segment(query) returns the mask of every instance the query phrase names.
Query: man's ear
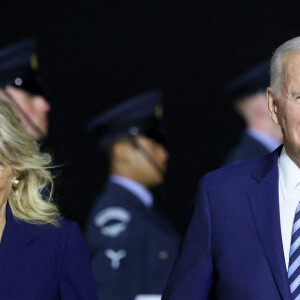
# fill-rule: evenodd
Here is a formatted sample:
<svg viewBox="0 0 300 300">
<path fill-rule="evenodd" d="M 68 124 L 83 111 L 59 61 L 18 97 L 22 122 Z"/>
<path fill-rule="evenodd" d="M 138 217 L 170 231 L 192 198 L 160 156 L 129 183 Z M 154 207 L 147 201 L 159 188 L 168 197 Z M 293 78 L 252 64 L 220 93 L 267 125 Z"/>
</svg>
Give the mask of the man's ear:
<svg viewBox="0 0 300 300">
<path fill-rule="evenodd" d="M 268 107 L 271 119 L 272 119 L 275 124 L 280 125 L 279 123 L 278 112 L 278 99 L 275 99 L 275 98 L 272 92 L 270 87 L 268 87 L 267 90 L 267 97 Z"/>
<path fill-rule="evenodd" d="M 131 148 L 130 150 L 129 144 L 123 141 L 118 141 L 114 143 L 111 150 L 112 152 L 112 156 L 115 161 L 120 161 L 118 162 L 126 161 L 130 158 L 131 152 Z"/>
<path fill-rule="evenodd" d="M 6 94 L 5 94 L 3 89 L 1 87 L 0 90 L 0 99 L 5 100 L 7 100 L 7 98 Z"/>
</svg>

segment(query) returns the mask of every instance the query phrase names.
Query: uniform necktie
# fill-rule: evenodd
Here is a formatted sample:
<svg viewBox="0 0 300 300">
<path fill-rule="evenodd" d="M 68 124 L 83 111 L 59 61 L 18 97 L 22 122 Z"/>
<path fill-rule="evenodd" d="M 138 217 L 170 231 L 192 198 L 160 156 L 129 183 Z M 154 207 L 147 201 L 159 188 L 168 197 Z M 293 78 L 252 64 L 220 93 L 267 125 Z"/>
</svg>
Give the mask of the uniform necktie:
<svg viewBox="0 0 300 300">
<path fill-rule="evenodd" d="M 290 247 L 289 260 L 288 277 L 292 299 L 295 299 L 300 300 L 300 246 L 300 203 L 298 203 L 296 210 L 292 232 L 291 245 Z"/>
</svg>

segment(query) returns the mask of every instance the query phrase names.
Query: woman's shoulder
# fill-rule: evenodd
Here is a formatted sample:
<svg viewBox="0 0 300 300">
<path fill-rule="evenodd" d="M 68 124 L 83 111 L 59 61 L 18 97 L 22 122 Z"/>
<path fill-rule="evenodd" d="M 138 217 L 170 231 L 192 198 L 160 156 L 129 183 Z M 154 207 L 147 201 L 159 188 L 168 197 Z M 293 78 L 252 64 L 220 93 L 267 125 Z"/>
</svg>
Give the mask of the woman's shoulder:
<svg viewBox="0 0 300 300">
<path fill-rule="evenodd" d="M 82 239 L 82 235 L 81 230 L 79 226 L 76 222 L 67 220 L 67 219 L 60 217 L 57 221 L 57 226 L 49 223 L 41 224 L 24 224 L 28 231 L 35 232 L 38 238 L 45 239 L 50 242 L 59 244 L 64 245 L 75 239 Z"/>
</svg>

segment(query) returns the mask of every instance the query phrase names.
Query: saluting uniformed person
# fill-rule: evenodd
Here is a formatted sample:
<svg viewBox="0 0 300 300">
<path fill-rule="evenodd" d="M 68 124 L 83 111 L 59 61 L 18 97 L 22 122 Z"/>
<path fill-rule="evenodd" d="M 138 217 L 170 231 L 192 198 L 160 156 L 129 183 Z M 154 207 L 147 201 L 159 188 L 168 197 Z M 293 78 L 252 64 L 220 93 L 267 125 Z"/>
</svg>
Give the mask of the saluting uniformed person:
<svg viewBox="0 0 300 300">
<path fill-rule="evenodd" d="M 90 251 L 93 271 L 100 300 L 124 300 L 143 299 L 140 295 L 161 295 L 176 255 L 178 244 L 178 236 L 168 222 L 152 210 L 153 197 L 149 189 L 162 183 L 167 169 L 168 152 L 164 146 L 165 137 L 161 121 L 162 113 L 160 92 L 153 90 L 137 96 L 106 112 L 95 118 L 90 124 L 90 128 L 96 132 L 101 147 L 106 153 L 109 160 L 109 177 L 103 192 L 96 202 L 89 219 L 86 230 L 86 240 Z"/>
<path fill-rule="evenodd" d="M 35 41 L 31 39 L 27 39 L 9 46 L 0 50 L 0 98 L 9 101 L 12 105 L 16 113 L 20 117 L 23 126 L 27 132 L 37 140 L 43 139 L 48 133 L 48 114 L 51 108 L 42 90 L 40 80 L 37 73 L 38 67 L 38 61 L 36 51 L 37 45 Z"/>
</svg>

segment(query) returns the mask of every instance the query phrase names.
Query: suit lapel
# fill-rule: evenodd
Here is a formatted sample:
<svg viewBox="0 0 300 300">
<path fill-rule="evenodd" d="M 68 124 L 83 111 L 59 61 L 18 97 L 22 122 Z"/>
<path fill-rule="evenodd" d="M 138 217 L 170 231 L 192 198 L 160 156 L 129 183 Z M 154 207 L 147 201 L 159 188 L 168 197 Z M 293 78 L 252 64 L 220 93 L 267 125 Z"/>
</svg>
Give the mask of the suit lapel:
<svg viewBox="0 0 300 300">
<path fill-rule="evenodd" d="M 12 260 L 17 257 L 18 257 L 17 253 L 22 250 L 30 243 L 41 234 L 40 226 L 35 226 L 31 224 L 20 221 L 15 219 L 12 213 L 9 205 L 7 203 L 7 209 L 6 216 L 7 220 L 2 239 L 0 247 L 0 264 L 3 259 L 7 260 L 11 258 Z"/>
<path fill-rule="evenodd" d="M 278 156 L 281 150 L 279 149 L 266 157 L 262 159 L 253 173 L 252 176 L 255 180 L 248 193 L 254 219 L 260 240 L 262 244 L 269 266 L 271 270 L 278 289 L 281 295 L 282 299 L 291 299 L 290 294 L 282 244 L 279 207 L 278 184 Z"/>
<path fill-rule="evenodd" d="M 45 280 L 52 278 L 55 285 L 55 278 L 53 275 L 53 270 L 46 268 L 52 265 L 56 258 L 51 256 L 51 244 L 45 244 L 42 240 L 39 244 L 39 240 L 46 230 L 47 226 L 38 226 L 17 220 L 13 216 L 9 206 L 8 205 L 6 214 L 7 220 L 0 248 L 0 283 L 1 299 L 32 299 L 36 299 L 42 286 L 44 289 Z"/>
</svg>

